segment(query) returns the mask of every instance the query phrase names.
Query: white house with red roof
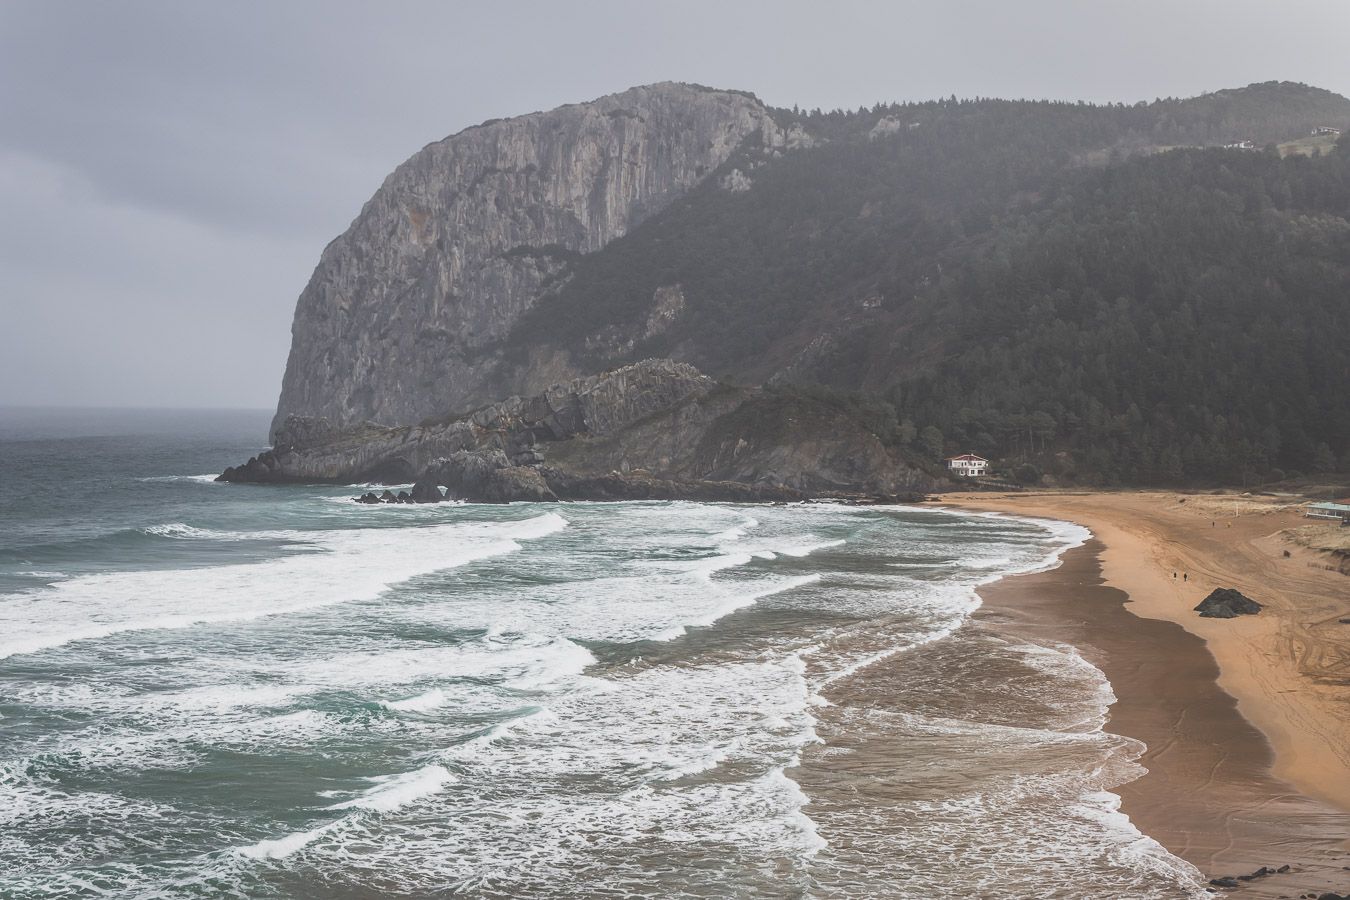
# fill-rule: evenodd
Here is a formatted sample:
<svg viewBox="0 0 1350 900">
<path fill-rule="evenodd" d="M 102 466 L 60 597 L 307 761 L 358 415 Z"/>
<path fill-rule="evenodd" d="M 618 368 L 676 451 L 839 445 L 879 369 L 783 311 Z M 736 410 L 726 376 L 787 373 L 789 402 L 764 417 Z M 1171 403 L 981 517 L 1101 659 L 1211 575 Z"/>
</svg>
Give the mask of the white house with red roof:
<svg viewBox="0 0 1350 900">
<path fill-rule="evenodd" d="M 976 455 L 967 453 L 946 459 L 948 469 L 952 475 L 964 477 L 977 477 L 986 474 L 988 467 L 989 461 Z"/>
</svg>

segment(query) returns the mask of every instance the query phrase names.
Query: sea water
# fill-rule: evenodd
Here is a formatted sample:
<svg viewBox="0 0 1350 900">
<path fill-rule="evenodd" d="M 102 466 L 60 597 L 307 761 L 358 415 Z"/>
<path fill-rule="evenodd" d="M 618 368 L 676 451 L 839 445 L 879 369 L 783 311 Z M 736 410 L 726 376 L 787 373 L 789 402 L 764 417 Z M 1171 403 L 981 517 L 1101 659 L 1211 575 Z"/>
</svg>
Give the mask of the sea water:
<svg viewBox="0 0 1350 900">
<path fill-rule="evenodd" d="M 214 484 L 214 474 L 257 451 L 265 413 L 1 411 L 0 416 L 0 897 L 837 897 L 1177 897 L 1201 894 L 1201 876 L 1131 826 L 1110 789 L 1138 775 L 1138 743 L 1102 731 L 1111 687 L 1073 648 L 1010 641 L 971 623 L 980 583 L 1049 566 L 1087 534 L 1068 524 L 900 507 L 670 503 L 356 505 L 356 488 Z"/>
</svg>

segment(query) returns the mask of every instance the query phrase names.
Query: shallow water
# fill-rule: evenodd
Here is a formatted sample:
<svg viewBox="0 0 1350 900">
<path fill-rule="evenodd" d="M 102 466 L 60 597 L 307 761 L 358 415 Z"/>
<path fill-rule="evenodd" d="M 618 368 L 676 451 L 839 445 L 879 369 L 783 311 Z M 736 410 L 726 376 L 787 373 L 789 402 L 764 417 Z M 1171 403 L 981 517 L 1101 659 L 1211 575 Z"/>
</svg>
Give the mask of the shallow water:
<svg viewBox="0 0 1350 900">
<path fill-rule="evenodd" d="M 1199 874 L 1138 833 L 1116 810 L 1109 789 L 1134 775 L 1138 745 L 1099 729 L 1111 691 L 1099 672 L 1069 649 L 1012 643 L 966 625 L 978 583 L 1043 566 L 1085 536 L 1077 527 L 912 509 L 671 503 L 359 506 L 348 488 L 217 485 L 204 476 L 255 452 L 265 414 L 139 414 L 127 420 L 7 411 L 0 418 L 0 716 L 0 896 L 252 897 L 491 896 L 1189 896 L 1199 892 Z"/>
</svg>

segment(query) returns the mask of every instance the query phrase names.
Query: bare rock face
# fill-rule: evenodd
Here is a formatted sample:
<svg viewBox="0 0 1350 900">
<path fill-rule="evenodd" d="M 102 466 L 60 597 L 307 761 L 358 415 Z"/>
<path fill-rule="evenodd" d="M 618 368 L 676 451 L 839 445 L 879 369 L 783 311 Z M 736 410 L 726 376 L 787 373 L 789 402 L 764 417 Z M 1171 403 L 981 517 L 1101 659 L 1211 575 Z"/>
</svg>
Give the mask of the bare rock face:
<svg viewBox="0 0 1350 900">
<path fill-rule="evenodd" d="M 686 363 L 654 358 L 554 386 L 528 399 L 516 395 L 465 414 L 398 428 L 365 424 L 342 429 L 320 419 L 290 416 L 279 430 L 277 445 L 218 477 L 225 482 L 290 483 L 416 482 L 411 495 L 396 497 L 397 502 L 437 502 L 441 485 L 449 489 L 446 498 L 490 502 L 610 499 L 790 500 L 813 496 L 891 498 L 927 493 L 935 479 L 892 455 L 874 434 L 840 408 L 806 397 L 720 384 Z M 370 495 L 362 502 L 389 501 Z"/>
<path fill-rule="evenodd" d="M 420 478 L 412 487 L 410 497 L 414 503 L 436 503 L 445 499 L 435 481 L 427 478 Z M 362 498 L 358 498 L 358 502 L 362 502 Z M 363 496 L 373 496 L 371 493 Z"/>
<path fill-rule="evenodd" d="M 228 468 L 217 480 L 259 483 L 347 483 L 364 480 L 400 483 L 415 480 L 433 463 L 462 451 L 501 453 L 500 465 L 541 463 L 540 444 L 562 442 L 581 435 L 605 436 L 713 390 L 717 383 L 688 364 L 659 359 L 640 362 L 605 373 L 558 384 L 531 398 L 512 396 L 469 413 L 413 426 L 391 427 L 365 423 L 345 428 L 335 427 L 325 418 L 290 415 L 277 429 L 274 446 L 237 467 Z"/>
<path fill-rule="evenodd" d="M 493 349 L 570 257 L 599 250 L 708 176 L 751 134 L 771 148 L 790 143 L 752 96 L 671 82 L 632 89 L 590 102 L 476 126 L 424 148 L 391 174 L 345 233 L 329 244 L 296 307 L 291 348 L 273 433 L 295 413 L 339 429 L 363 422 L 405 426 L 445 410 L 471 408 L 507 393 L 495 381 Z M 553 361 L 552 375 L 571 378 L 564 362 Z"/>
</svg>

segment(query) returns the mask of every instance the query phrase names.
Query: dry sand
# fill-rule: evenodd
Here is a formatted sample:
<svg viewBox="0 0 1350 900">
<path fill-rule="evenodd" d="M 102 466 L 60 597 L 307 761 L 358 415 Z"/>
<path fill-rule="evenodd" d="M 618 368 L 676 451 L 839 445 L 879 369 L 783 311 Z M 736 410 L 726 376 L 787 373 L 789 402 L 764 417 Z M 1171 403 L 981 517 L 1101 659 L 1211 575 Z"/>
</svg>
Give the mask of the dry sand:
<svg viewBox="0 0 1350 900">
<path fill-rule="evenodd" d="M 1146 742 L 1148 775 L 1119 789 L 1125 811 L 1141 829 L 1210 875 L 1246 873 L 1262 865 L 1293 864 L 1293 872 L 1250 883 L 1241 894 L 1297 897 L 1301 892 L 1350 889 L 1350 725 L 1350 623 L 1350 577 L 1326 568 L 1327 559 L 1284 539 L 1284 531 L 1306 524 L 1296 508 L 1273 501 L 1157 492 L 944 495 L 944 504 L 1074 521 L 1091 529 L 1098 540 L 1066 555 L 1063 566 L 1051 572 L 1006 579 L 981 591 L 987 604 L 979 619 L 988 627 L 1073 643 L 1107 673 L 1117 697 L 1108 728 Z M 1201 619 L 1192 608 L 1215 587 L 1234 587 L 1267 606 L 1260 615 L 1229 620 Z"/>
</svg>

